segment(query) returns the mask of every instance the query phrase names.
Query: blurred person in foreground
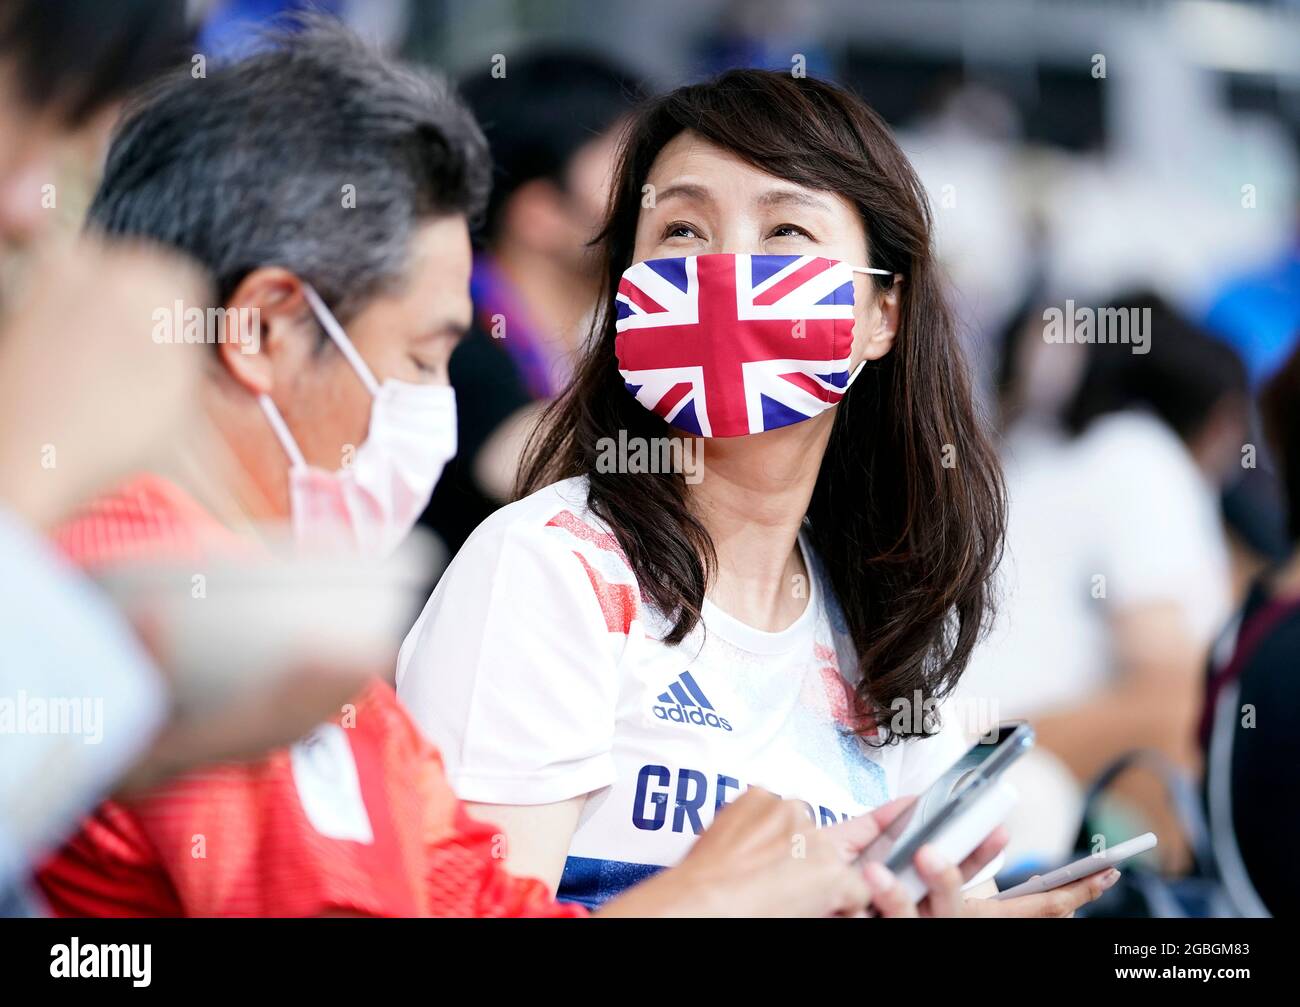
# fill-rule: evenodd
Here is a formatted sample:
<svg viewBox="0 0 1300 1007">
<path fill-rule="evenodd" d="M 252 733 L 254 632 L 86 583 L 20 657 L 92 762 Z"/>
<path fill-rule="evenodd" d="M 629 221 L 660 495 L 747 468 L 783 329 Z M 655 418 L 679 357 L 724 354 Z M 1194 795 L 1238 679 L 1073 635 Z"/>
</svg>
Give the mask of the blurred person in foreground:
<svg viewBox="0 0 1300 1007">
<path fill-rule="evenodd" d="M 1139 294 L 1115 300 L 1131 328 L 1126 342 L 1071 343 L 1048 340 L 1047 312 L 1028 311 L 1009 330 L 1001 386 L 1009 507 L 1007 550 L 999 576 L 1004 603 L 991 633 L 976 652 L 961 691 L 966 701 L 996 704 L 1000 717 L 1029 717 L 1038 731 L 1039 753 L 1014 770 L 1021 789 L 1038 797 L 1039 813 L 1012 845 L 1009 862 L 1051 860 L 1064 855 L 1077 829 L 1078 790 L 1121 753 L 1141 746 L 1155 748 L 1187 768 L 1193 767 L 1198 681 L 1209 647 L 1231 611 L 1231 573 L 1219 506 L 1219 489 L 1239 471 L 1247 402 L 1244 368 L 1230 348 L 1201 331 L 1156 297 Z M 1153 795 L 1135 780 L 1129 797 L 1160 825 L 1162 853 L 1179 849 L 1171 821 Z"/>
<path fill-rule="evenodd" d="M 344 540 L 361 555 L 388 553 L 411 530 L 455 444 L 454 397 L 447 383 L 448 356 L 470 321 L 468 221 L 481 206 L 489 178 L 486 145 L 469 112 L 435 80 L 386 60 L 335 23 L 306 17 L 304 31 L 271 35 L 267 50 L 194 81 L 183 72 L 162 81 L 129 112 L 114 140 L 90 215 L 90 226 L 109 235 L 163 240 L 204 264 L 216 279 L 218 305 L 256 312 L 256 342 L 226 340 L 211 346 L 193 418 L 175 432 L 213 431 L 226 447 L 228 466 L 143 472 L 60 528 L 57 539 L 82 565 L 93 569 L 141 558 L 195 558 L 256 543 L 256 523 L 289 524 L 305 547 Z M 377 677 L 341 712 L 301 742 L 251 762 L 213 765 L 127 800 L 106 802 L 39 875 L 42 892 L 59 915 L 146 916 L 580 916 L 583 908 L 555 902 L 541 882 L 507 873 L 496 828 L 471 818 L 450 789 L 440 757 L 398 703 L 391 686 Z M 605 909 L 608 915 L 856 913 L 871 900 L 882 912 L 901 911 L 897 884 L 869 886 L 850 858 L 900 810 L 897 803 L 832 830 L 813 831 L 798 804 L 756 791 L 736 802 L 677 869 L 650 880 Z M 944 892 L 956 891 L 956 868 L 944 865 L 932 878 Z M 981 850 L 981 863 L 997 852 L 997 835 Z M 354 185 L 356 206 L 341 196 Z"/>
<path fill-rule="evenodd" d="M 167 719 L 167 683 L 117 613 L 41 539 L 39 532 L 131 467 L 158 442 L 197 384 L 198 364 L 192 355 L 159 352 L 149 339 L 152 308 L 176 296 L 205 297 L 206 280 L 197 269 L 155 251 L 56 240 L 54 223 L 71 196 L 70 178 L 90 170 L 76 155 L 95 155 L 105 119 L 126 91 L 179 57 L 187 32 L 178 6 L 153 0 L 129 0 L 111 7 L 88 0 L 11 0 L 0 9 L 0 491 L 0 641 L 0 916 L 34 912 L 21 887 L 33 861 L 70 830 L 79 816 L 132 769 L 143 771 L 157 750 L 149 746 Z M 105 422 L 113 423 L 113 437 L 103 437 Z"/>
<path fill-rule="evenodd" d="M 106 791 L 140 786 L 206 760 L 255 753 L 299 736 L 353 692 L 366 676 L 356 669 L 319 666 L 289 668 L 275 684 L 243 683 L 236 675 L 211 685 L 221 709 L 195 716 L 171 702 L 187 688 L 166 654 L 146 653 L 135 633 L 93 588 L 35 533 L 58 522 L 92 495 L 161 454 L 198 385 L 203 357 L 193 347 L 158 344 L 155 311 L 174 302 L 205 303 L 211 299 L 209 278 L 191 262 L 157 246 L 77 238 L 70 226 L 80 192 L 96 174 L 108 120 L 128 91 L 190 52 L 182 6 L 163 0 L 130 0 L 111 6 L 79 0 L 20 0 L 0 11 L 0 219 L 5 287 L 0 325 L 0 535 L 6 568 L 0 582 L 0 619 L 6 650 L 0 672 L 0 915 L 38 912 L 23 883 L 33 863 L 59 842 Z"/>
<path fill-rule="evenodd" d="M 1204 788 L 1213 845 L 1228 891 L 1242 911 L 1252 915 L 1294 916 L 1300 909 L 1300 871 L 1294 855 L 1300 844 L 1300 805 L 1293 797 L 1300 778 L 1300 353 L 1298 349 L 1276 370 L 1260 395 L 1261 414 L 1285 489 L 1289 538 L 1293 551 L 1285 561 L 1258 579 L 1211 665 L 1199 735 L 1206 759 Z"/>
<path fill-rule="evenodd" d="M 451 357 L 450 379 L 457 396 L 459 446 L 422 520 L 455 552 L 477 525 L 510 496 L 524 442 L 544 406 L 569 383 L 576 354 L 599 295 L 598 260 L 589 244 L 597 234 L 607 201 L 619 126 L 630 107 L 635 87 L 627 73 L 599 56 L 562 49 L 547 49 L 510 57 L 504 78 L 489 69 L 462 82 L 462 93 L 488 139 L 493 165 L 493 182 L 479 233 L 471 283 L 474 312 L 470 331 Z"/>
</svg>

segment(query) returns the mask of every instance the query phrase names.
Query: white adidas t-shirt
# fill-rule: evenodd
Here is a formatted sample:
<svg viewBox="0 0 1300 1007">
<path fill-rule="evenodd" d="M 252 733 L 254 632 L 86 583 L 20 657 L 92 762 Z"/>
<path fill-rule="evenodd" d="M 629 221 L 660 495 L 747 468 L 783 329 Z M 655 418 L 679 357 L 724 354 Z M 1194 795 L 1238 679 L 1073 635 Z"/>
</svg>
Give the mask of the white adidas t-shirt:
<svg viewBox="0 0 1300 1007">
<path fill-rule="evenodd" d="M 853 817 L 902 794 L 921 792 L 967 748 L 954 717 L 935 737 L 875 748 L 853 736 L 854 696 L 843 674 L 857 667 L 842 618 L 806 545 L 810 602 L 796 622 L 777 634 L 755 630 L 705 601 L 702 625 L 677 647 L 660 643 L 668 623 L 645 603 L 615 537 L 586 508 L 586 480 L 570 478 L 504 508 L 482 523 L 456 556 L 401 649 L 397 676 L 399 697 L 438 747 L 459 797 L 470 802 L 526 805 L 551 803 L 590 793 L 571 844 L 559 896 L 594 907 L 662 867 L 677 863 L 720 808 L 753 784 L 804 803 L 819 827 Z"/>
</svg>

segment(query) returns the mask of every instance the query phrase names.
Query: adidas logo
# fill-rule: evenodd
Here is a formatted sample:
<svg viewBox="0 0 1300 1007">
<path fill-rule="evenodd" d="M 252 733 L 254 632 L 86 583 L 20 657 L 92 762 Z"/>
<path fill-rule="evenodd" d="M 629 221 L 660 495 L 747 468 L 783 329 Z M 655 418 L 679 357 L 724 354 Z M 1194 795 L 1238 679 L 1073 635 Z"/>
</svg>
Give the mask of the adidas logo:
<svg viewBox="0 0 1300 1007">
<path fill-rule="evenodd" d="M 652 707 L 656 718 L 679 723 L 713 727 L 729 731 L 734 730 L 727 720 L 717 715 L 713 706 L 689 671 L 685 671 L 658 698 L 659 704 Z"/>
</svg>

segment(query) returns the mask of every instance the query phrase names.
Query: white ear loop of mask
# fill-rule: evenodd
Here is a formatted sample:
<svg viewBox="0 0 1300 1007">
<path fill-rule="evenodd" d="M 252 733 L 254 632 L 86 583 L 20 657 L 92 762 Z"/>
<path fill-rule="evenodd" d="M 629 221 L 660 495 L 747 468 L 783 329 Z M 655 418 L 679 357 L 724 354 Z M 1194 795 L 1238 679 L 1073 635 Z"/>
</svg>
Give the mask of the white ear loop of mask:
<svg viewBox="0 0 1300 1007">
<path fill-rule="evenodd" d="M 380 387 L 370 370 L 340 326 L 335 317 L 311 285 L 304 282 L 302 286 L 303 295 L 317 320 L 357 374 L 373 398 L 378 397 Z M 299 468 L 307 467 L 305 459 L 278 410 L 267 395 L 263 394 L 258 397 L 259 405 L 294 467 Z"/>
<path fill-rule="evenodd" d="M 304 296 L 317 319 L 335 344 L 358 374 L 372 396 L 377 397 L 379 393 L 379 384 L 332 313 L 311 285 L 304 283 L 302 287 Z"/>
<path fill-rule="evenodd" d="M 850 267 L 851 271 L 861 273 L 886 276 L 894 276 L 893 271 L 878 268 L 868 267 Z M 845 385 L 845 390 L 852 385 L 865 366 L 868 361 L 865 357 L 854 370 Z"/>
</svg>

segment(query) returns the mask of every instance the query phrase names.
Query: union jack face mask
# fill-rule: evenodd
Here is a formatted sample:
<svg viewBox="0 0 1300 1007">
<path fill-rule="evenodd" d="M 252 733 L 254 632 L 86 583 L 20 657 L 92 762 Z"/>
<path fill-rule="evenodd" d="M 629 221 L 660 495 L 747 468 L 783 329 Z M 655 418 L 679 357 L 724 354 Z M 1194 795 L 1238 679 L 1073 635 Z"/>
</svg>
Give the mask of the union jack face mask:
<svg viewBox="0 0 1300 1007">
<path fill-rule="evenodd" d="M 854 272 L 893 275 L 887 270 L 852 266 L 846 262 L 811 256 L 729 254 L 704 255 L 644 260 L 626 269 L 617 290 L 615 351 L 626 388 L 644 406 L 681 431 L 705 437 L 732 437 L 763 432 L 808 419 L 839 403 L 863 365 L 850 374 L 854 313 Z"/>
</svg>

